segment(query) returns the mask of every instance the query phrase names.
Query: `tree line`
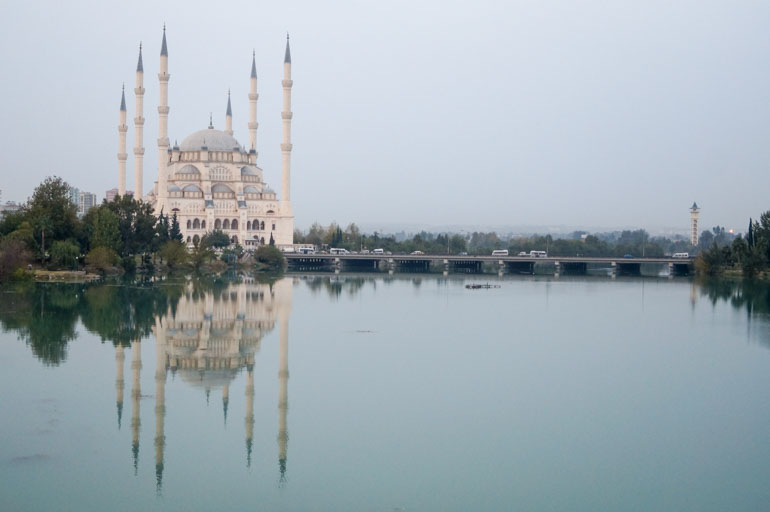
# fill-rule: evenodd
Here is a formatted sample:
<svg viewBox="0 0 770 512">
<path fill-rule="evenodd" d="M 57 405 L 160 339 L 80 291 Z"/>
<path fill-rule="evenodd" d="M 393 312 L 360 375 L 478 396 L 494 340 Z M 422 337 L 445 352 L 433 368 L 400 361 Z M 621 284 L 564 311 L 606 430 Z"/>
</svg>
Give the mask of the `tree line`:
<svg viewBox="0 0 770 512">
<path fill-rule="evenodd" d="M 25 205 L 17 212 L 7 214 L 0 222 L 0 280 L 28 278 L 25 268 L 32 263 L 43 268 L 58 270 L 73 270 L 87 268 L 104 273 L 113 271 L 134 272 L 139 265 L 142 270 L 152 272 L 159 264 L 171 269 L 189 268 L 196 269 L 217 262 L 224 266 L 240 259 L 245 251 L 239 246 L 232 247 L 228 235 L 218 230 L 209 232 L 189 251 L 184 243 L 176 212 L 154 214 L 152 206 L 129 195 L 119 196 L 92 208 L 81 218 L 77 217 L 75 205 L 69 199 L 70 186 L 60 177 L 49 177 L 37 187 Z M 257 259 L 268 257 L 274 266 L 277 249 L 273 247 L 257 255 Z"/>
</svg>

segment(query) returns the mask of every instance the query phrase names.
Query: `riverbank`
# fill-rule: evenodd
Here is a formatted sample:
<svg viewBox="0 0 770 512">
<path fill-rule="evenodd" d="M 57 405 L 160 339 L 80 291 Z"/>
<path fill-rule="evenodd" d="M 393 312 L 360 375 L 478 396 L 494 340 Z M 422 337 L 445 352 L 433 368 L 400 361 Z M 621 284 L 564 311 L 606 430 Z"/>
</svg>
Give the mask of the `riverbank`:
<svg viewBox="0 0 770 512">
<path fill-rule="evenodd" d="M 88 282 L 100 279 L 101 275 L 89 273 L 85 271 L 68 271 L 58 270 L 54 271 L 44 270 L 34 270 L 34 279 L 38 282 Z"/>
</svg>

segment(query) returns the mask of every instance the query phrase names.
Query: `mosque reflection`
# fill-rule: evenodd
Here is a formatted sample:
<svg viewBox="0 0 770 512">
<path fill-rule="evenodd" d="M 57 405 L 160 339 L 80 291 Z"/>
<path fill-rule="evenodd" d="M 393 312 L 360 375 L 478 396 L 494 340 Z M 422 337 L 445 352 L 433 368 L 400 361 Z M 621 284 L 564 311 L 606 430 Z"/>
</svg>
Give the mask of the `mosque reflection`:
<svg viewBox="0 0 770 512">
<path fill-rule="evenodd" d="M 250 467 L 254 432 L 254 361 L 263 337 L 278 325 L 280 330 L 279 366 L 278 437 L 279 478 L 282 483 L 286 478 L 288 438 L 287 421 L 288 399 L 288 325 L 292 299 L 292 280 L 284 279 L 271 284 L 261 284 L 247 279 L 238 283 L 230 283 L 209 291 L 203 291 L 192 282 L 184 286 L 178 299 L 157 315 L 152 328 L 155 353 L 155 434 L 154 438 L 156 483 L 158 491 L 162 489 L 166 437 L 164 420 L 166 413 L 165 387 L 170 374 L 208 395 L 212 392 L 221 393 L 224 418 L 226 423 L 232 382 L 245 370 L 245 429 L 246 465 Z M 131 428 L 134 471 L 137 472 L 140 450 L 141 406 L 142 341 L 135 341 L 131 346 Z M 121 423 L 124 395 L 125 347 L 118 343 L 115 348 L 116 372 L 116 400 L 119 428 Z"/>
</svg>

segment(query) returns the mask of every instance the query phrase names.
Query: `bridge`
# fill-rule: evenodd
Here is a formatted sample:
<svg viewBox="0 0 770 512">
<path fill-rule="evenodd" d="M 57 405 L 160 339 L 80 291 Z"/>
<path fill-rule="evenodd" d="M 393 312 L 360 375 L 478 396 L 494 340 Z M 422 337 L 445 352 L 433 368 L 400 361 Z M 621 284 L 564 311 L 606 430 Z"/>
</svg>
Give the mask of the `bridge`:
<svg viewBox="0 0 770 512">
<path fill-rule="evenodd" d="M 496 267 L 499 273 L 517 273 L 534 274 L 536 265 L 542 270 L 558 275 L 561 273 L 586 274 L 589 268 L 608 268 L 612 274 L 640 275 L 642 264 L 668 266 L 669 275 L 686 275 L 692 272 L 694 258 L 682 258 L 662 257 L 658 258 L 598 257 L 586 257 L 580 256 L 562 257 L 550 256 L 544 257 L 522 256 L 488 256 L 412 254 L 295 254 L 284 254 L 291 269 L 309 269 L 332 268 L 337 271 L 370 269 L 379 270 L 386 268 L 392 272 L 397 270 L 428 271 L 439 264 L 444 272 L 481 272 L 484 266 Z"/>
</svg>

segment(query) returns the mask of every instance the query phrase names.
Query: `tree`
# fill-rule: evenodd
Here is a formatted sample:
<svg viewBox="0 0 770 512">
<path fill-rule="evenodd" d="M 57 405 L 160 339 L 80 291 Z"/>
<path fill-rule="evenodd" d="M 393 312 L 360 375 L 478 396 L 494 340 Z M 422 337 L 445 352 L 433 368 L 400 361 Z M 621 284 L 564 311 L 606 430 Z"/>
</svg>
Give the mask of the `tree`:
<svg viewBox="0 0 770 512">
<path fill-rule="evenodd" d="M 282 270 L 285 262 L 285 258 L 278 248 L 273 245 L 259 247 L 255 252 L 254 256 L 256 261 L 256 266 L 257 270 L 264 270 L 277 271 Z"/>
<path fill-rule="evenodd" d="M 119 262 L 119 255 L 113 250 L 103 246 L 93 248 L 86 256 L 85 259 L 87 265 L 103 274 L 115 267 Z"/>
<path fill-rule="evenodd" d="M 211 247 L 220 248 L 227 247 L 230 243 L 230 239 L 223 231 L 219 230 L 215 230 L 205 234 L 201 240 L 201 244 Z"/>
<path fill-rule="evenodd" d="M 56 268 L 77 268 L 77 259 L 80 254 L 80 249 L 76 244 L 68 240 L 64 241 L 58 240 L 51 245 L 51 264 Z"/>
<path fill-rule="evenodd" d="M 160 251 L 160 255 L 170 269 L 177 269 L 185 265 L 189 259 L 189 255 L 183 243 L 177 240 L 172 239 L 163 246 Z"/>
<path fill-rule="evenodd" d="M 104 247 L 109 249 L 117 253 L 120 248 L 120 233 L 118 227 L 118 218 L 113 212 L 106 208 L 100 207 L 90 209 L 94 211 L 93 220 L 93 228 L 90 243 L 91 248 Z"/>
<path fill-rule="evenodd" d="M 273 235 L 273 234 L 271 231 L 269 243 L 270 246 L 274 246 L 275 245 L 275 241 Z"/>
<path fill-rule="evenodd" d="M 70 187 L 65 181 L 57 177 L 47 177 L 35 190 L 27 205 L 27 217 L 33 229 L 34 241 L 41 256 L 44 256 L 46 237 L 49 244 L 57 240 L 63 240 L 74 237 L 76 233 L 77 218 L 75 205 L 69 200 Z"/>
<path fill-rule="evenodd" d="M 181 243 L 183 240 L 183 236 L 181 232 L 177 217 L 177 213 L 175 211 L 172 217 L 171 226 L 169 232 L 169 239 L 173 241 L 175 240 Z"/>
<path fill-rule="evenodd" d="M 0 282 L 5 280 L 12 279 L 14 275 L 23 270 L 24 266 L 28 263 L 30 256 L 23 242 L 9 237 L 0 241 Z"/>
</svg>

